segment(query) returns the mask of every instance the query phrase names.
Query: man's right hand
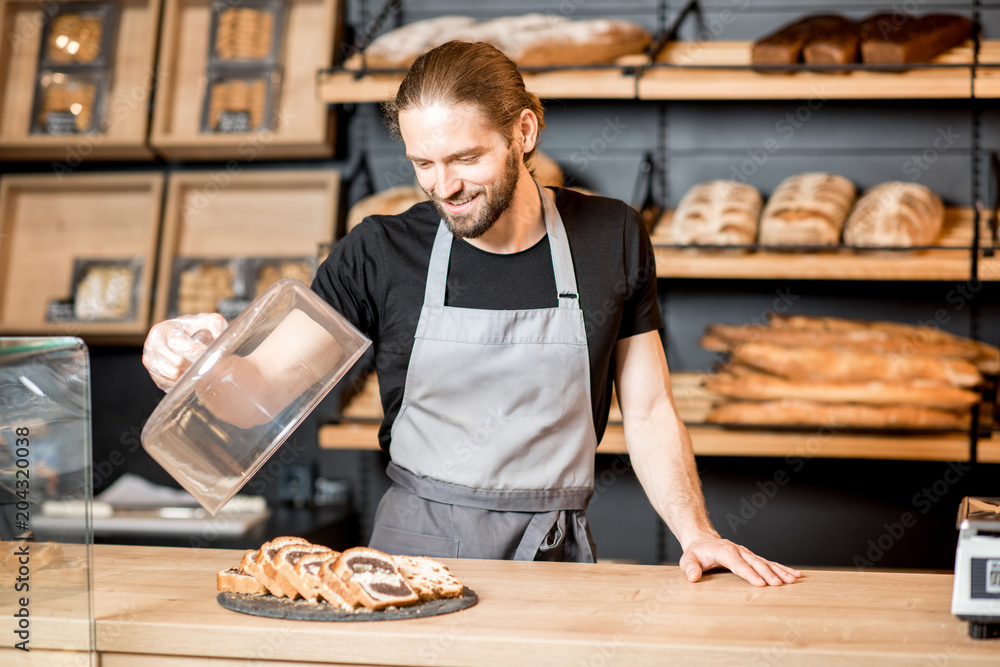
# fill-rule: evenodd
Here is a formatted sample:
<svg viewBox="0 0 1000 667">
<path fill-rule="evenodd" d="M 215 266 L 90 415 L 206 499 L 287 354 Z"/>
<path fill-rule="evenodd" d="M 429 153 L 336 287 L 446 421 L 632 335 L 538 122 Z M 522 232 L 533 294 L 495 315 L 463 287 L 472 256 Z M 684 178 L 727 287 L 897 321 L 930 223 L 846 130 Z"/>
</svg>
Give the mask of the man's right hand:
<svg viewBox="0 0 1000 667">
<path fill-rule="evenodd" d="M 225 318 L 216 312 L 202 314 L 186 315 L 161 322 L 152 327 L 145 341 L 142 358 L 142 362 L 149 372 L 152 379 L 165 392 L 174 385 L 186 369 L 203 354 L 209 343 L 219 337 L 227 326 Z M 212 335 L 209 340 L 197 340 L 194 334 L 203 330 Z M 203 333 L 197 337 L 202 339 Z"/>
</svg>

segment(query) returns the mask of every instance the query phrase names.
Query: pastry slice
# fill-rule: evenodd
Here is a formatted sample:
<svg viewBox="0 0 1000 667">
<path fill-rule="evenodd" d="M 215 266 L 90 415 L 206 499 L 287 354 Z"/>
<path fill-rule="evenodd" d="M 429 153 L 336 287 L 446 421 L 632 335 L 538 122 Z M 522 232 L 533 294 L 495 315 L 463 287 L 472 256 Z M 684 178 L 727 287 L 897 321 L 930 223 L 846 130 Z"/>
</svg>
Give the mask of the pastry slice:
<svg viewBox="0 0 1000 667">
<path fill-rule="evenodd" d="M 448 598 L 455 598 L 462 596 L 463 584 L 448 569 L 444 564 L 427 557 L 416 557 L 401 555 L 393 555 L 392 559 L 400 573 L 418 595 L 421 601 Z"/>
<path fill-rule="evenodd" d="M 262 595 L 268 592 L 267 588 L 264 585 L 251 575 L 243 572 L 238 568 L 231 568 L 217 572 L 217 590 L 224 592 L 230 592 L 251 595 Z"/>
<path fill-rule="evenodd" d="M 292 544 L 309 545 L 308 541 L 298 537 L 281 536 L 262 545 L 256 555 L 246 552 L 240 569 L 250 574 L 266 586 L 274 597 L 286 597 L 286 594 L 278 582 L 273 580 L 265 568 L 265 564 L 271 562 L 278 550 L 285 546 Z"/>
<path fill-rule="evenodd" d="M 336 590 L 325 583 L 320 574 L 324 564 L 332 564 L 341 553 L 333 551 L 329 553 L 306 553 L 300 557 L 294 567 L 294 576 L 289 576 L 289 580 L 296 588 L 301 596 L 305 599 L 312 602 L 321 599 L 334 606 L 347 611 L 353 611 L 359 604 L 352 598 L 348 599 L 341 595 L 348 594 L 346 588 L 338 577 Z"/>
<path fill-rule="evenodd" d="M 272 560 L 264 564 L 264 568 L 267 574 L 281 589 L 288 598 L 295 599 L 302 595 L 297 580 L 294 568 L 301 557 L 307 554 L 318 554 L 325 558 L 337 553 L 328 547 L 312 544 L 291 544 L 283 547 L 276 552 Z"/>
<path fill-rule="evenodd" d="M 340 580 L 350 596 L 370 610 L 379 610 L 391 606 L 407 606 L 419 602 L 420 598 L 399 572 L 391 556 L 381 551 L 364 547 L 354 547 L 344 551 L 338 558 L 325 564 L 321 571 L 321 578 L 336 590 L 335 579 Z"/>
</svg>

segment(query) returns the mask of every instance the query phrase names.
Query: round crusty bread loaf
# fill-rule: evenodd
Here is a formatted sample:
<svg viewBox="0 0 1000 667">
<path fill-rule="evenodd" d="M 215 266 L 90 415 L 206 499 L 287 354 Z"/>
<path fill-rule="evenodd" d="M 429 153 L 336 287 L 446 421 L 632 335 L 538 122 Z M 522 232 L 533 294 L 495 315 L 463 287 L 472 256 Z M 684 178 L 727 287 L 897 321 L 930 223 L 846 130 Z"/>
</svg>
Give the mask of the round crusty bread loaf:
<svg viewBox="0 0 1000 667">
<path fill-rule="evenodd" d="M 753 243 L 756 238 L 759 216 L 763 202 L 759 191 L 752 186 L 729 180 L 715 180 L 697 184 L 688 190 L 677 206 L 670 229 L 670 237 L 673 243 L 684 245 L 743 245 Z"/>
<path fill-rule="evenodd" d="M 780 183 L 768 200 L 761 217 L 759 235 L 761 244 L 774 246 L 791 245 L 834 245 L 839 243 L 844 222 L 855 199 L 855 187 L 849 180 L 836 174 L 819 172 L 798 174 L 787 178 Z"/>
<path fill-rule="evenodd" d="M 358 201 L 348 212 L 346 226 L 348 232 L 356 226 L 365 218 L 372 215 L 395 215 L 405 211 L 414 205 L 426 200 L 426 195 L 418 187 L 406 185 L 393 187 L 373 194 Z"/>
<path fill-rule="evenodd" d="M 845 225 L 844 232 L 845 245 L 875 247 L 903 247 L 924 246 L 933 243 L 939 235 L 944 221 L 944 207 L 940 198 L 928 188 L 918 183 L 891 181 L 871 188 L 858 200 Z"/>
<path fill-rule="evenodd" d="M 527 162 L 527 168 L 537 182 L 543 187 L 562 187 L 564 184 L 564 176 L 561 167 L 551 158 L 539 150 L 536 150 Z"/>
</svg>

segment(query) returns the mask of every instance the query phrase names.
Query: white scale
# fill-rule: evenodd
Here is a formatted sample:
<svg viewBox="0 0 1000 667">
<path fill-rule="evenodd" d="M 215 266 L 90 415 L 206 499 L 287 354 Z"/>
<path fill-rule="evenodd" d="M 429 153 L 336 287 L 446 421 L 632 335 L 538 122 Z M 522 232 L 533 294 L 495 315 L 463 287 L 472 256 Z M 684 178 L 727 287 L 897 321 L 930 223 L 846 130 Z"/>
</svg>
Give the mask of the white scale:
<svg viewBox="0 0 1000 667">
<path fill-rule="evenodd" d="M 952 613 L 961 619 L 969 621 L 969 636 L 975 638 L 1000 637 L 1000 498 L 965 497 L 959 507 L 957 526 L 960 531 L 956 555 L 952 604 Z"/>
</svg>

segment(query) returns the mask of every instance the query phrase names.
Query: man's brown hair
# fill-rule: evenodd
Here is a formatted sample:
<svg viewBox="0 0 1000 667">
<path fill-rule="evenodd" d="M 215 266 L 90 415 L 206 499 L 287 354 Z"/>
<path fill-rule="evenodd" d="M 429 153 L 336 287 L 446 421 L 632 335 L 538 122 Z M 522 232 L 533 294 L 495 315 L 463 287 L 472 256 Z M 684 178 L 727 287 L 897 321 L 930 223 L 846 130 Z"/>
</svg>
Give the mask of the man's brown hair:
<svg viewBox="0 0 1000 667">
<path fill-rule="evenodd" d="M 441 103 L 449 106 L 468 104 L 477 107 L 488 121 L 495 126 L 510 146 L 513 139 L 513 129 L 524 109 L 531 109 L 538 118 L 540 132 L 544 127 L 543 109 L 538 97 L 525 89 L 523 79 L 514 62 L 489 43 L 450 41 L 420 56 L 408 70 L 394 98 L 383 105 L 389 130 L 396 139 L 400 138 L 398 114 L 407 109 Z M 534 153 L 534 148 L 523 156 L 525 161 Z"/>
</svg>

